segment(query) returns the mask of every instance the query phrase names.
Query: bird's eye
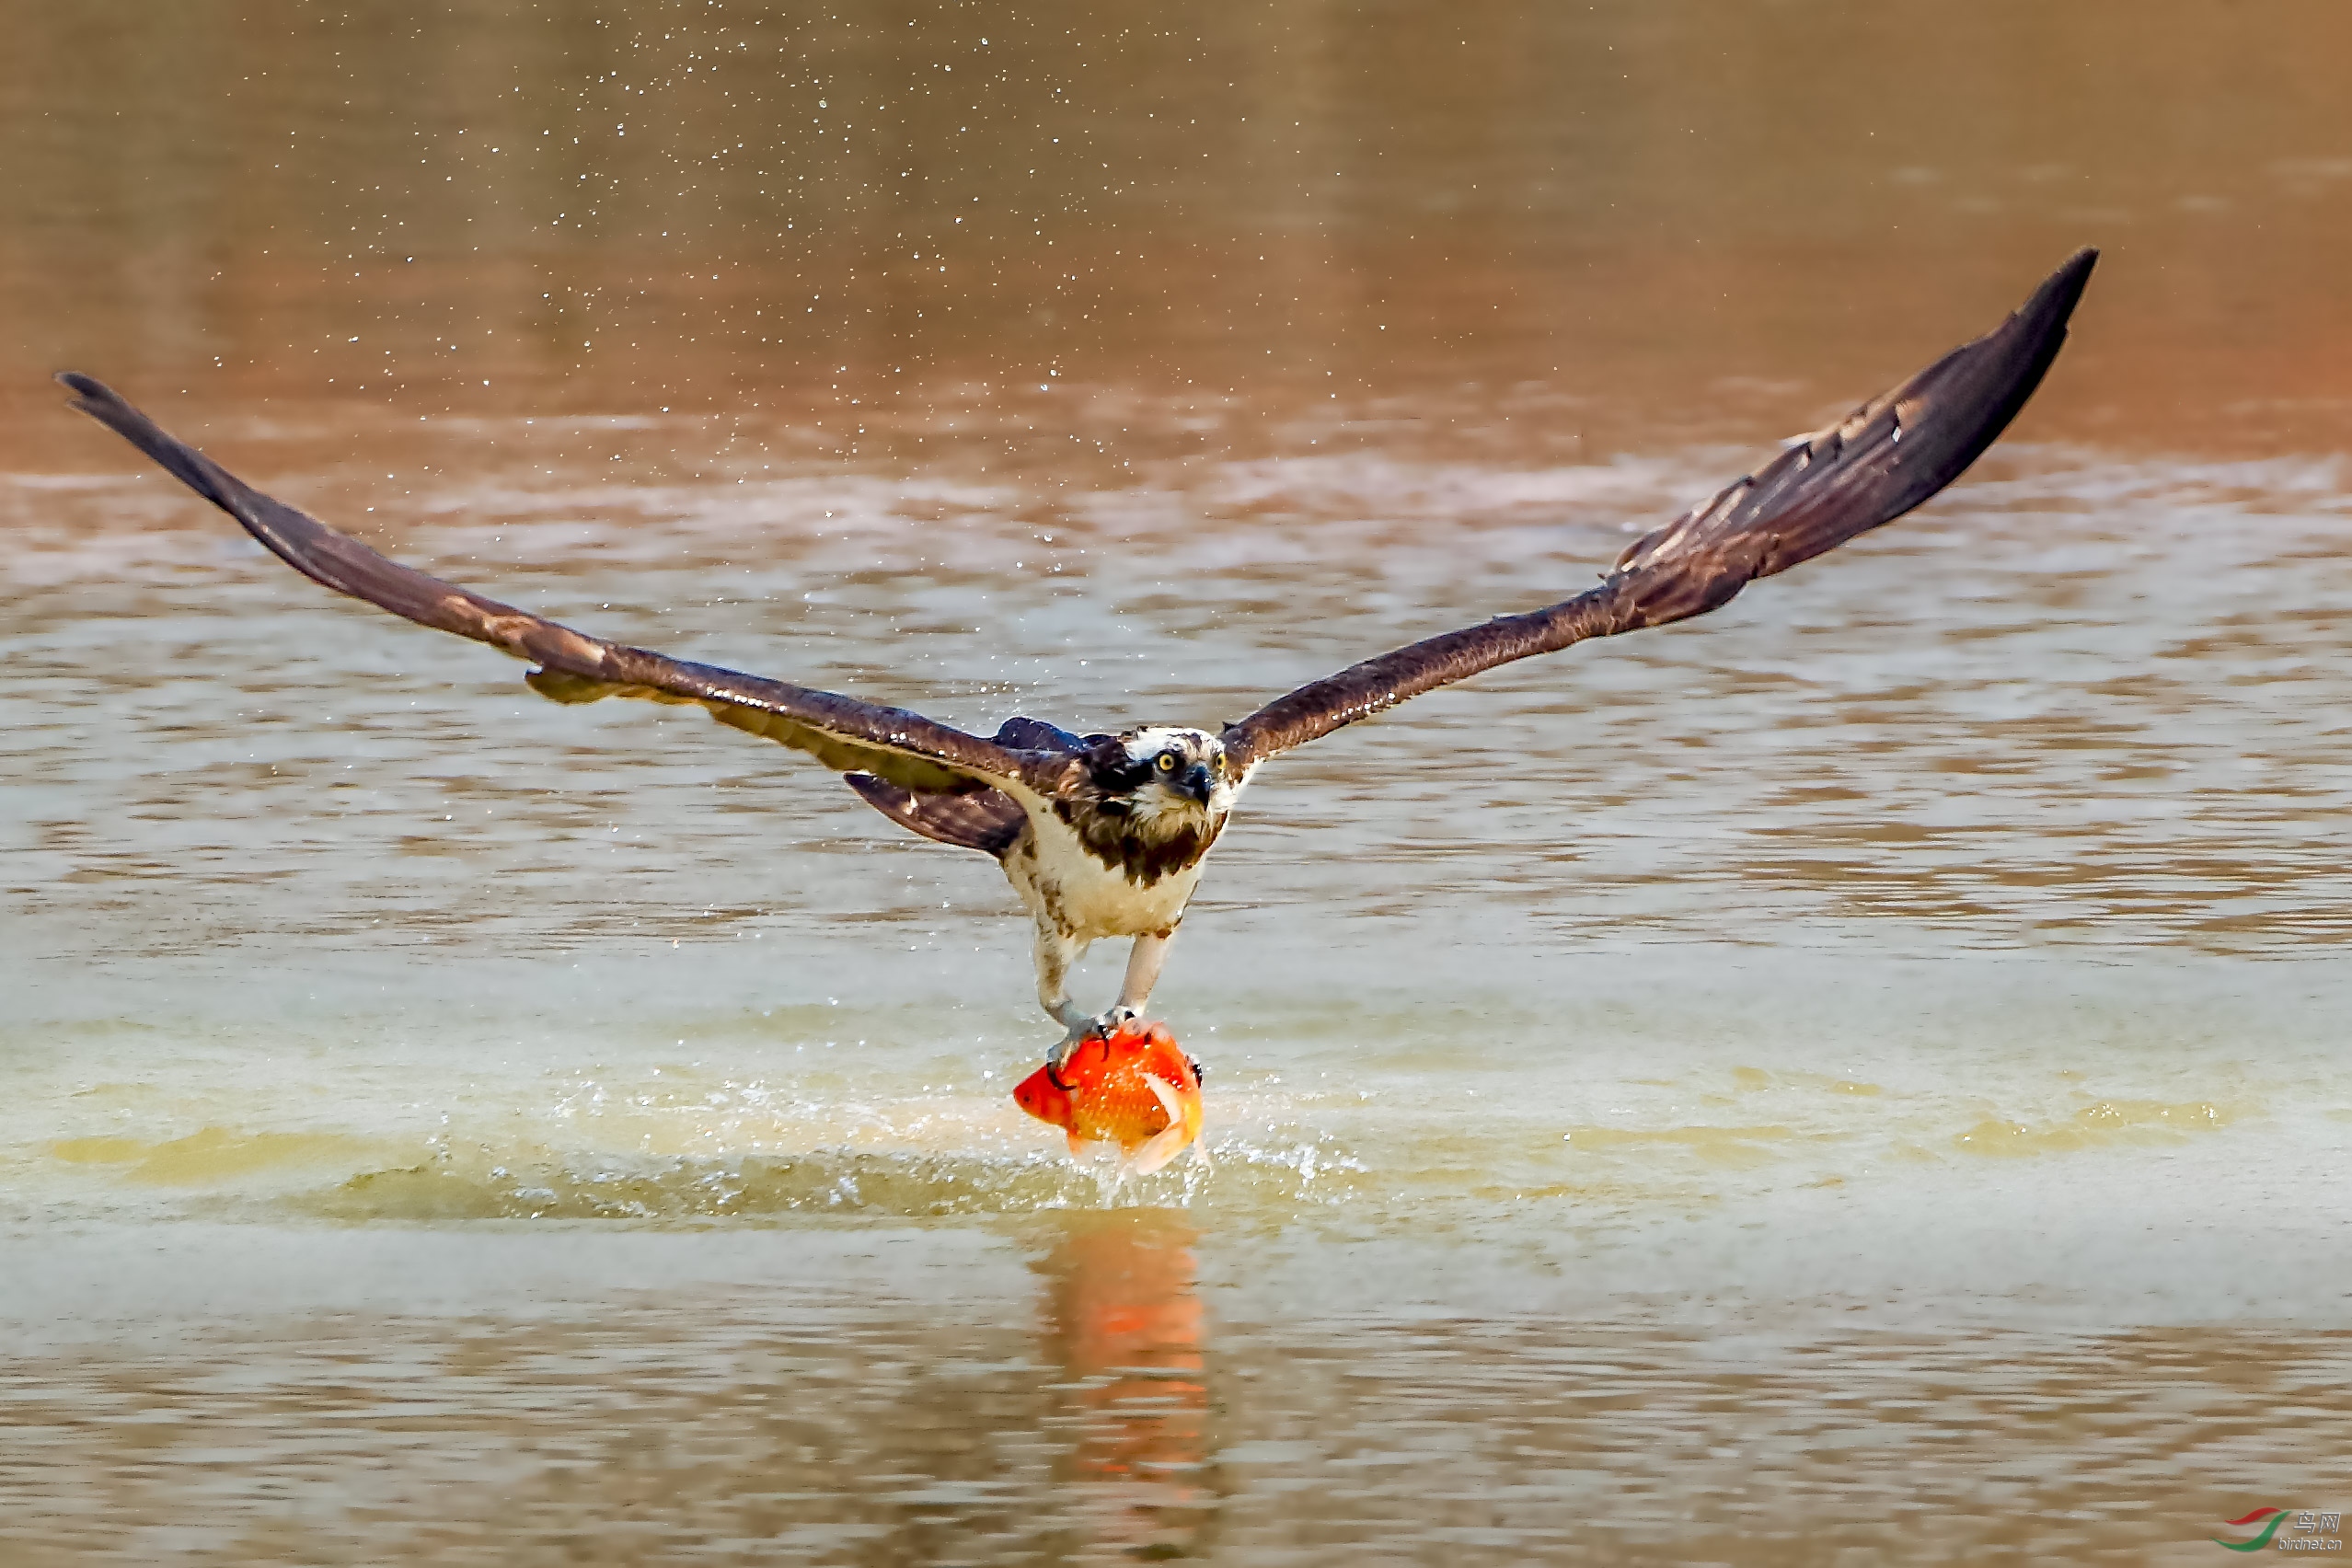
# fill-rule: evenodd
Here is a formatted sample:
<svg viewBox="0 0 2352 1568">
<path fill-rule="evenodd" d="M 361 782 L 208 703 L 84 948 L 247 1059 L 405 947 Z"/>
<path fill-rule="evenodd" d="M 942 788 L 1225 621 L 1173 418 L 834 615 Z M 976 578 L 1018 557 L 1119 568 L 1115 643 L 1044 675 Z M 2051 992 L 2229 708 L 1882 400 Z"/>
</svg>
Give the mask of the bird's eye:
<svg viewBox="0 0 2352 1568">
<path fill-rule="evenodd" d="M 1174 754 L 1163 752 L 1157 759 L 1157 768 L 1163 773 L 1171 773 L 1177 769 L 1178 760 Z"/>
</svg>

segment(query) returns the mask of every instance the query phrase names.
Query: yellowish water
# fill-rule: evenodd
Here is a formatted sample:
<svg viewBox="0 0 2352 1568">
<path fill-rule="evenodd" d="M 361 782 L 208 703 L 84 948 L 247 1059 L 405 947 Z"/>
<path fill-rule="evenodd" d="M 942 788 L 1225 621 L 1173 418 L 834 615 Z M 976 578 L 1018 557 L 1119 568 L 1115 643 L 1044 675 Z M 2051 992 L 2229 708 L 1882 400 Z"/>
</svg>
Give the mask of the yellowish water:
<svg viewBox="0 0 2352 1568">
<path fill-rule="evenodd" d="M 2352 225 L 2341 6 L 1860 6 L 876 14 L 714 6 L 236 17 L 100 3 L 15 11 L 0 71 L 0 1562 L 2193 1562 L 2253 1507 L 2338 1508 L 2351 1436 L 2346 935 L 2352 316 L 2337 263 Z M 1286 757 L 1253 786 L 1181 939 L 1157 1008 L 1207 1063 L 1211 1152 L 1113 1192 L 1009 1098 L 1045 1044 L 1011 895 L 986 859 L 899 836 L 830 778 L 694 715 L 546 705 L 490 652 L 361 611 L 298 581 L 57 398 L 48 370 L 99 374 L 248 477 L 424 565 L 611 635 L 990 726 L 1017 710 L 1077 725 L 1214 721 L 1395 641 L 1571 592 L 1636 533 L 1996 317 L 2077 244 L 2106 248 L 2073 343 L 2014 434 L 1931 509 L 1688 626 L 1512 667 Z"/>
</svg>

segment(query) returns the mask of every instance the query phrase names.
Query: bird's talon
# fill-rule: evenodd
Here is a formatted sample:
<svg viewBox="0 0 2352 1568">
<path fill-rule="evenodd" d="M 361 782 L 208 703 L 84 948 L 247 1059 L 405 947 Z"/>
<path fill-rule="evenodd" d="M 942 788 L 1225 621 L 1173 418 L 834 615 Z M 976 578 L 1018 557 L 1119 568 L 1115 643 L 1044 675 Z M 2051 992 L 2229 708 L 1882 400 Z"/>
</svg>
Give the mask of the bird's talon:
<svg viewBox="0 0 2352 1568">
<path fill-rule="evenodd" d="M 1101 1015 L 1067 1023 L 1066 1036 L 1048 1052 L 1046 1067 L 1058 1071 L 1075 1047 L 1092 1038 L 1107 1042 L 1114 1035 L 1136 1021 L 1139 1016 L 1136 1009 L 1114 1005 Z"/>
<path fill-rule="evenodd" d="M 1048 1064 L 1058 1068 L 1074 1048 L 1090 1039 L 1107 1040 L 1115 1029 L 1115 1025 L 1108 1021 L 1107 1015 L 1101 1017 L 1084 1017 L 1066 1023 L 1066 1034 L 1048 1053 Z"/>
</svg>

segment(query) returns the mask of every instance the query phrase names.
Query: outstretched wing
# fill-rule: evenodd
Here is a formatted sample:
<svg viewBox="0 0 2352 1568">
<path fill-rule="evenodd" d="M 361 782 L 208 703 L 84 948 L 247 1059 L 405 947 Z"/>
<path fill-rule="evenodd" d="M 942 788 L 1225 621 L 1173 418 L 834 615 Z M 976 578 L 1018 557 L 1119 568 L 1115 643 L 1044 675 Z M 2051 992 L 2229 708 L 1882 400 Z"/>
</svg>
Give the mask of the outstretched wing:
<svg viewBox="0 0 2352 1568">
<path fill-rule="evenodd" d="M 1914 509 L 1956 478 L 2003 430 L 2035 390 L 2066 338 L 2066 325 L 2098 256 L 2087 248 L 2068 260 L 2001 327 L 1953 352 L 1830 428 L 1793 444 L 1762 468 L 1630 547 L 1599 585 L 1562 603 L 1418 641 L 1299 688 L 1223 731 L 1228 759 L 1242 768 L 1413 697 L 1513 661 L 1561 650 L 1584 640 L 1669 623 L 1716 609 L 1753 580 L 1784 571 Z"/>
<path fill-rule="evenodd" d="M 425 626 L 468 637 L 539 665 L 525 677 L 534 689 L 557 701 L 580 702 L 617 696 L 703 706 L 721 722 L 801 750 L 836 772 L 862 771 L 904 790 L 940 794 L 1013 788 L 1051 796 L 1076 767 L 1066 752 L 998 744 L 908 711 L 605 641 L 400 565 L 349 536 L 248 486 L 193 448 L 165 432 L 101 382 L 67 372 L 58 378 L 78 394 L 73 405 L 115 430 L 193 490 L 236 518 L 260 543 L 313 581 Z"/>
<path fill-rule="evenodd" d="M 1027 819 L 1025 809 L 1012 796 L 997 789 L 970 789 L 951 794 L 905 789 L 863 772 L 851 772 L 843 780 L 859 796 L 892 820 L 919 835 L 947 844 L 981 850 L 1001 859 L 1019 838 Z M 1043 721 L 1016 716 L 1005 721 L 992 739 L 995 744 L 1013 749 L 1075 755 L 1086 749 L 1090 737 L 1078 736 Z"/>
<path fill-rule="evenodd" d="M 864 772 L 850 772 L 843 779 L 854 792 L 890 819 L 915 833 L 941 843 L 980 850 L 999 859 L 1017 842 L 1027 819 L 1023 807 L 1002 790 L 984 789 L 951 794 L 905 790 Z"/>
</svg>

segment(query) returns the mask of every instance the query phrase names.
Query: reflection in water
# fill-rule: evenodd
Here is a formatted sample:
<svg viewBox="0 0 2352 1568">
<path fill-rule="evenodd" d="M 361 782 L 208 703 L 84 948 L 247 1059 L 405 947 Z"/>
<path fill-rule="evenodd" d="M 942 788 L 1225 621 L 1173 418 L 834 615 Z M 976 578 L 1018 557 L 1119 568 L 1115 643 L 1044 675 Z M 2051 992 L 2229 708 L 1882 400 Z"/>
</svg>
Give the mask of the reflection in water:
<svg viewBox="0 0 2352 1568">
<path fill-rule="evenodd" d="M 1640 1273 L 1631 1251 L 1576 1255 L 1550 1281 L 1444 1250 L 1364 1256 L 1205 1226 L 1197 1247 L 1219 1303 L 1214 1381 L 1205 1378 L 1191 1231 L 1176 1215 L 1071 1216 L 1026 1269 L 1014 1239 L 950 1226 L 850 1231 L 441 1230 L 103 1230 L 13 1251 L 1 1281 L 0 1561 L 12 1568 L 619 1568 L 674 1562 L 871 1568 L 1188 1560 L 1239 1564 L 1724 1564 L 1731 1568 L 2048 1562 L 2131 1568 L 2212 1562 L 2217 1524 L 2264 1503 L 2335 1507 L 2352 1436 L 2352 1338 L 2335 1327 L 2001 1327 L 1931 1316 L 1904 1327 L 1858 1303 L 1718 1289 L 1667 1322 L 1596 1277 Z M 1419 1298 L 1417 1310 L 1366 1311 L 1373 1297 Z M 2303 1251 L 2301 1237 L 2277 1236 L 2254 1251 Z"/>
<path fill-rule="evenodd" d="M 1078 1494 L 1072 1509 L 1096 1543 L 1140 1556 L 1194 1555 L 1217 1507 L 1205 1461 L 1211 1443 L 1203 1305 L 1196 1292 L 1193 1226 L 1174 1210 L 1127 1209 L 1066 1214 L 1044 1269 L 1050 1280 L 1041 1340 L 1061 1370 L 1061 1407 L 1054 1422 L 1073 1439 L 1058 1478 Z"/>
</svg>

